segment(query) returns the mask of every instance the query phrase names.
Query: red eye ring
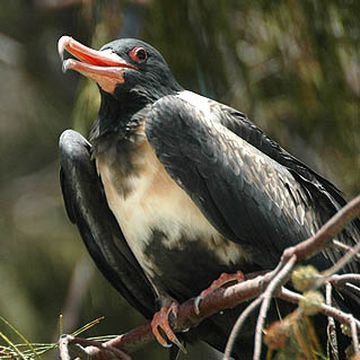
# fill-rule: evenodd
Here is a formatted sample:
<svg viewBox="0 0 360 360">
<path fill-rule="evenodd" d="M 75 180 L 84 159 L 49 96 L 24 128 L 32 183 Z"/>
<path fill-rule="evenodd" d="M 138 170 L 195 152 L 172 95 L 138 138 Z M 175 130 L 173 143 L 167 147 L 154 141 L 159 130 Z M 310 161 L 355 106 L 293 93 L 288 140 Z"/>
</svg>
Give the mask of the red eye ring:
<svg viewBox="0 0 360 360">
<path fill-rule="evenodd" d="M 135 47 L 129 52 L 129 56 L 131 59 L 133 61 L 137 63 L 144 63 L 147 59 L 148 55 L 146 49 L 142 47 Z"/>
</svg>

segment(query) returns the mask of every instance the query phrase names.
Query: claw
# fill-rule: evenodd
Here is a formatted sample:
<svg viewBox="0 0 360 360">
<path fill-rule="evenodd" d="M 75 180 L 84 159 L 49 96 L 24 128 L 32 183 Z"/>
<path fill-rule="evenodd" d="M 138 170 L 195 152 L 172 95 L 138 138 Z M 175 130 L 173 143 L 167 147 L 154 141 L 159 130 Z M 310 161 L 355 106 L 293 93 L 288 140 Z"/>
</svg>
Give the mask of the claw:
<svg viewBox="0 0 360 360">
<path fill-rule="evenodd" d="M 187 352 L 184 346 L 176 336 L 171 327 L 169 323 L 169 316 L 172 314 L 176 320 L 177 315 L 178 305 L 174 302 L 168 307 L 162 307 L 154 316 L 151 322 L 151 326 L 152 332 L 157 341 L 164 347 L 168 348 L 175 344 L 182 352 L 187 353 Z M 163 332 L 167 338 L 164 337 Z"/>
<path fill-rule="evenodd" d="M 200 313 L 200 305 L 203 300 L 212 293 L 218 289 L 230 286 L 233 283 L 238 283 L 243 282 L 245 278 L 243 273 L 239 271 L 235 272 L 237 273 L 232 274 L 222 273 L 218 279 L 214 280 L 208 288 L 202 291 L 200 295 L 195 298 L 194 303 L 194 310 L 197 315 L 201 314 Z"/>
</svg>

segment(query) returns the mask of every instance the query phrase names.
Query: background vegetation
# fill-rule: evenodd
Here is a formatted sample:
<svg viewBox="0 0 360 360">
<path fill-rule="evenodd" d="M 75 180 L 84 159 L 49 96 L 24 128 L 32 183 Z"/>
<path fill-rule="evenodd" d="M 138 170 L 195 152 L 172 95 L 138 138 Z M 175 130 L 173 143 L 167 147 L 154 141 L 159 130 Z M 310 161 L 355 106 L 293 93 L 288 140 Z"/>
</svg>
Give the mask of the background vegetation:
<svg viewBox="0 0 360 360">
<path fill-rule="evenodd" d="M 102 315 L 106 318 L 89 333 L 96 334 L 121 333 L 143 320 L 124 302 L 95 269 L 75 229 L 68 221 L 63 207 L 58 180 L 58 137 L 64 129 L 72 127 L 86 134 L 96 115 L 98 100 L 96 87 L 73 74 L 62 75 L 56 48 L 57 39 L 65 33 L 85 43 L 99 46 L 116 37 L 140 37 L 157 47 L 168 61 L 179 82 L 185 87 L 231 105 L 248 114 L 250 118 L 290 151 L 334 182 L 350 197 L 360 191 L 360 2 L 355 0 L 276 0 L 272 1 L 200 0 L 77 1 L 73 0 L 15 0 L 1 2 L 0 27 L 0 197 L 0 313 L 33 341 L 52 341 L 58 334 L 58 314 L 65 313 L 65 331 L 70 332 L 82 324 Z M 146 358 L 165 358 L 166 353 L 155 344 L 146 353 Z M 7 331 L 4 325 L 0 323 L 0 331 Z"/>
</svg>

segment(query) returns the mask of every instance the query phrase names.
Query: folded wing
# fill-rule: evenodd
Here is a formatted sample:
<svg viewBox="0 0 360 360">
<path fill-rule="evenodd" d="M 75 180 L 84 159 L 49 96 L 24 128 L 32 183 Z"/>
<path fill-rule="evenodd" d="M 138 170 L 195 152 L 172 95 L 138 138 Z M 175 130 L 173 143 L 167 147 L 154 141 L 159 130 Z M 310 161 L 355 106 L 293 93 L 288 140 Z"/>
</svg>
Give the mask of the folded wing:
<svg viewBox="0 0 360 360">
<path fill-rule="evenodd" d="M 67 212 L 71 221 L 76 224 L 87 248 L 94 261 L 102 273 L 127 301 L 147 318 L 151 318 L 156 309 L 155 297 L 151 286 L 127 244 L 119 226 L 107 204 L 103 191 L 101 182 L 97 174 L 94 162 L 91 158 L 91 145 L 78 133 L 68 129 L 61 136 L 60 140 L 61 184 L 63 196 Z"/>
</svg>

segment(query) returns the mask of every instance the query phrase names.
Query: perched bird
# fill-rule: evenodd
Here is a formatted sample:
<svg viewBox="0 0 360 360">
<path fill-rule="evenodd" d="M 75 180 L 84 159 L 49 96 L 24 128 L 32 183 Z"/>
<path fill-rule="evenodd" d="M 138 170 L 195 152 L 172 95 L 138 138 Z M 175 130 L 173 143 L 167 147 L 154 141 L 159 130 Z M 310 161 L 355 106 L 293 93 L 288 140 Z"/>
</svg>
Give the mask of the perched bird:
<svg viewBox="0 0 360 360">
<path fill-rule="evenodd" d="M 127 301 L 149 319 L 163 306 L 152 322 L 154 335 L 165 346 L 171 341 L 181 346 L 171 331 L 166 331 L 167 319 L 175 304 L 196 296 L 223 273 L 247 273 L 272 269 L 276 266 L 284 249 L 309 237 L 346 203 L 337 188 L 283 149 L 252 123 L 246 115 L 228 106 L 186 90 L 179 85 L 161 54 L 149 44 L 136 39 L 119 39 L 104 46 L 98 51 L 87 47 L 68 36 L 63 36 L 58 43 L 61 58 L 65 50 L 74 57 L 63 61 L 63 70 L 75 70 L 98 84 L 101 100 L 98 118 L 94 125 L 89 142 L 72 130 L 65 131 L 60 137 L 61 182 L 66 208 L 71 221 L 76 224 L 93 259 L 105 276 Z M 223 351 L 230 330 L 240 310 L 236 309 L 206 320 L 196 329 L 180 337 L 187 339 L 200 338 L 218 349 Z M 249 325 L 240 336 L 233 354 L 235 358 L 246 359 L 251 356 L 254 328 Z M 320 270 L 330 267 L 341 255 L 336 249 L 329 248 L 309 261 Z M 341 242 L 352 245 L 359 241 L 359 225 L 354 223 L 338 237 Z M 359 272 L 359 263 L 352 263 L 344 270 Z M 164 329 L 168 339 L 160 332 L 158 328 Z"/>
</svg>

